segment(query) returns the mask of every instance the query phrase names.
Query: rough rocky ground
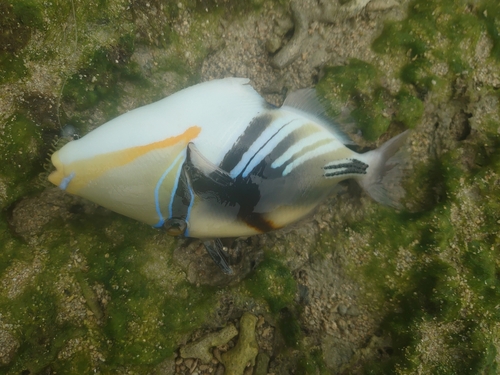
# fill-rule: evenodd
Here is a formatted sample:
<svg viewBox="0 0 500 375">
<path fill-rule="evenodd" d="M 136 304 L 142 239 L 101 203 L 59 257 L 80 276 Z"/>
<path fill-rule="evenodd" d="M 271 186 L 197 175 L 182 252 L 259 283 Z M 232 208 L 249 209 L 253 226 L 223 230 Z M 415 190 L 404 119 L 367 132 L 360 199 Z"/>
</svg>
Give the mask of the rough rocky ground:
<svg viewBox="0 0 500 375">
<path fill-rule="evenodd" d="M 499 147 L 499 73 L 498 6 L 493 2 L 442 1 L 254 1 L 244 6 L 217 0 L 168 2 L 148 1 L 71 2 L 57 10 L 37 2 L 0 2 L 5 35 L 20 35 L 2 46 L 1 135 L 2 166 L 0 181 L 2 253 L 0 259 L 0 372 L 23 373 L 223 374 L 229 362 L 240 363 L 236 374 L 405 373 L 496 373 L 499 354 L 498 201 L 500 190 Z M 197 241 L 177 240 L 51 187 L 41 187 L 35 183 L 44 176 L 42 163 L 61 127 L 71 122 L 82 135 L 119 114 L 162 97 L 192 83 L 229 76 L 247 77 L 269 102 L 280 106 L 288 91 L 316 85 L 331 113 L 347 105 L 355 122 L 347 129 L 360 148 L 373 148 L 408 127 L 414 128 L 407 145 L 408 175 L 405 210 L 399 213 L 372 202 L 355 183 L 346 183 L 308 219 L 284 231 L 227 242 L 236 277 L 222 275 Z M 183 347 L 221 332 L 233 323 L 240 336 L 217 340 L 211 361 L 181 356 Z M 258 319 L 245 340 L 239 320 L 248 311 Z M 252 361 L 254 330 L 259 354 L 255 366 L 244 367 Z M 12 65 L 22 60 L 25 71 L 16 71 Z"/>
</svg>

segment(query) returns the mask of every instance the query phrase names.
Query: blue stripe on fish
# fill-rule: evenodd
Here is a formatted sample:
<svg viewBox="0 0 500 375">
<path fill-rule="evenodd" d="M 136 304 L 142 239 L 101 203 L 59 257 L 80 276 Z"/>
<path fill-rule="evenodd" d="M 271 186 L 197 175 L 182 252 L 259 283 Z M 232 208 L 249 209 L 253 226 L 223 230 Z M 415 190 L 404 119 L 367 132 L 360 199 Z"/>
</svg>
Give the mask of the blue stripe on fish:
<svg viewBox="0 0 500 375">
<path fill-rule="evenodd" d="M 63 190 L 67 190 L 66 189 L 68 185 L 75 176 L 75 174 L 73 171 L 70 175 L 64 178 L 63 178 L 58 187 Z"/>
<path fill-rule="evenodd" d="M 187 213 L 186 216 L 185 221 L 187 225 L 184 234 L 184 236 L 189 237 L 189 220 L 191 211 L 194 201 L 194 194 L 192 189 L 190 185 L 188 183 L 188 187 L 189 191 L 191 197 L 189 205 L 187 209 Z"/>
<path fill-rule="evenodd" d="M 157 183 L 155 187 L 154 196 L 155 194 L 155 206 L 156 212 L 159 218 L 159 222 L 152 226 L 157 228 L 160 227 L 164 224 L 165 220 L 164 216 L 162 215 L 159 200 L 159 191 L 161 186 L 163 182 L 166 177 L 174 167 L 183 155 L 181 152 L 165 171 L 160 178 Z M 177 176 L 176 183 L 177 184 L 178 177 Z M 169 208 L 170 210 L 170 206 L 169 204 Z M 169 219 L 171 216 L 170 214 Z M 171 200 L 172 202 L 172 197 Z"/>
<path fill-rule="evenodd" d="M 285 127 L 278 137 L 274 138 L 269 145 L 269 151 L 265 153 L 260 151 L 266 144 L 276 133 L 275 129 L 280 128 L 292 122 L 288 117 L 283 117 L 274 119 L 272 126 L 262 133 L 259 138 L 257 138 L 253 144 L 249 145 L 247 150 L 237 165 L 230 171 L 230 175 L 234 178 L 240 174 L 246 169 L 249 162 L 260 152 L 261 157 L 256 159 L 253 164 L 254 167 L 260 163 L 267 155 L 271 153 L 273 148 L 283 139 L 289 134 L 301 127 L 304 124 L 300 122 L 296 122 Z M 246 173 L 247 176 L 253 168 L 249 170 Z"/>
</svg>

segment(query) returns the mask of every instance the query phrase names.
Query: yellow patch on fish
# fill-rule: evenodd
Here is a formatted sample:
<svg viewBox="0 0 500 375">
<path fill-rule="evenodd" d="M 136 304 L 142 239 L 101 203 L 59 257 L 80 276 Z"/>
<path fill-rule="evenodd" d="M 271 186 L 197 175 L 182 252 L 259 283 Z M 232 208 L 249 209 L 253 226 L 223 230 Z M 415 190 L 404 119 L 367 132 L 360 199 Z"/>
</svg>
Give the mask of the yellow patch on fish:
<svg viewBox="0 0 500 375">
<path fill-rule="evenodd" d="M 98 178 L 110 170 L 123 166 L 150 152 L 161 149 L 167 148 L 179 144 L 183 144 L 183 148 L 191 141 L 199 135 L 201 128 L 197 126 L 193 126 L 188 128 L 185 132 L 177 136 L 171 137 L 152 143 L 146 145 L 133 147 L 108 153 L 98 155 L 87 159 L 79 160 L 67 165 L 63 165 L 58 156 L 58 152 L 53 154 L 51 160 L 56 170 L 50 174 L 48 180 L 59 187 L 68 174 L 74 173 L 74 177 L 68 185 L 66 191 L 72 194 L 76 194 L 90 182 Z M 93 165 L 93 168 L 86 168 L 89 164 Z"/>
</svg>

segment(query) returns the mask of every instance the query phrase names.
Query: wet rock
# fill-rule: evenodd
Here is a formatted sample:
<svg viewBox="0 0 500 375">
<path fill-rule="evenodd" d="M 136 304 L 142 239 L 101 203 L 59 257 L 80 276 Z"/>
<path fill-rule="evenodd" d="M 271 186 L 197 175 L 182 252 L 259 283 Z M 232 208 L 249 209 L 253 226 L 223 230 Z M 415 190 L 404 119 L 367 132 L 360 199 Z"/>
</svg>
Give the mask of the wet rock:
<svg viewBox="0 0 500 375">
<path fill-rule="evenodd" d="M 281 38 L 276 35 L 272 36 L 266 41 L 266 50 L 270 53 L 275 53 L 281 46 Z"/>
<path fill-rule="evenodd" d="M 0 365 L 5 365 L 9 364 L 15 355 L 17 350 L 20 345 L 16 338 L 9 332 L 0 328 Z"/>
<path fill-rule="evenodd" d="M 338 313 L 343 316 L 345 316 L 347 312 L 348 308 L 343 304 L 340 304 L 337 308 Z"/>
<path fill-rule="evenodd" d="M 371 0 L 366 6 L 366 10 L 369 11 L 373 12 L 378 11 L 384 11 L 389 10 L 393 8 L 399 7 L 401 5 L 395 0 Z"/>
<path fill-rule="evenodd" d="M 319 49 L 314 52 L 313 52 L 308 60 L 309 65 L 313 68 L 315 68 L 319 67 L 325 63 L 328 59 L 328 54 L 325 50 Z"/>
<path fill-rule="evenodd" d="M 153 371 L 152 375 L 174 375 L 175 373 L 175 363 L 174 359 L 167 359 L 157 365 Z"/>
<path fill-rule="evenodd" d="M 78 197 L 66 194 L 58 188 L 51 188 L 34 197 L 27 197 L 18 202 L 13 209 L 9 218 L 9 222 L 13 230 L 27 242 L 31 242 L 39 240 L 38 236 L 42 233 L 45 225 L 55 218 L 61 218 L 64 220 L 70 220 L 82 214 L 95 214 L 98 210 L 102 212 L 107 211 L 90 202 Z"/>
<path fill-rule="evenodd" d="M 285 18 L 280 18 L 276 19 L 275 24 L 274 31 L 278 36 L 283 37 L 283 36 L 294 28 L 294 23 L 292 19 L 287 17 L 283 17 Z"/>
<path fill-rule="evenodd" d="M 342 20 L 354 17 L 367 6 L 370 0 L 354 0 L 340 6 L 337 2 L 325 2 L 320 5 L 314 4 L 307 2 L 292 1 L 290 6 L 294 25 L 294 32 L 293 36 L 287 44 L 272 58 L 271 63 L 275 68 L 282 69 L 293 63 L 302 53 L 307 44 L 309 44 L 309 27 L 312 22 L 316 21 L 328 23 L 335 23 Z M 315 67 L 319 66 L 327 60 L 327 53 L 321 53 L 319 54 L 315 53 L 312 60 L 311 66 Z M 276 47 L 277 43 L 274 37 L 269 39 L 270 47 Z"/>
<path fill-rule="evenodd" d="M 213 347 L 224 345 L 239 333 L 233 324 L 221 329 L 221 331 L 209 334 L 198 340 L 192 343 L 190 343 L 180 349 L 180 354 L 182 358 L 197 358 L 205 363 L 209 363 L 214 358 L 209 350 Z"/>
<path fill-rule="evenodd" d="M 240 321 L 240 329 L 238 342 L 235 347 L 227 352 L 222 354 L 222 362 L 224 365 L 226 370 L 225 375 L 242 375 L 249 361 L 252 365 L 255 365 L 255 359 L 258 353 L 258 345 L 255 336 L 255 328 L 258 318 L 252 314 L 248 313 L 244 313 Z"/>
<path fill-rule="evenodd" d="M 355 317 L 360 315 L 360 313 L 359 309 L 355 306 L 351 306 L 347 309 L 346 314 L 349 316 Z"/>
<path fill-rule="evenodd" d="M 370 339 L 365 347 L 358 349 L 356 349 L 348 364 L 344 364 L 341 368 L 341 372 L 348 369 L 357 364 L 365 362 L 368 360 L 376 358 L 379 360 L 388 359 L 390 355 L 392 348 L 391 349 L 392 343 L 390 339 L 386 337 L 379 337 L 374 335 Z"/>
<path fill-rule="evenodd" d="M 343 340 L 332 336 L 327 336 L 322 340 L 321 346 L 326 365 L 330 368 L 340 368 L 344 364 L 349 362 L 354 353 L 353 347 L 351 345 L 347 340 Z"/>
<path fill-rule="evenodd" d="M 291 8 L 295 29 L 294 34 L 292 38 L 283 49 L 282 49 L 275 55 L 271 61 L 271 64 L 278 69 L 282 69 L 289 65 L 301 55 L 303 43 L 307 36 L 307 31 L 309 24 L 308 16 L 299 8 L 295 2 L 291 3 Z"/>
<path fill-rule="evenodd" d="M 253 374 L 256 375 L 266 375 L 268 372 L 268 368 L 270 360 L 270 358 L 266 353 L 262 352 L 257 355 L 255 368 Z"/>
</svg>

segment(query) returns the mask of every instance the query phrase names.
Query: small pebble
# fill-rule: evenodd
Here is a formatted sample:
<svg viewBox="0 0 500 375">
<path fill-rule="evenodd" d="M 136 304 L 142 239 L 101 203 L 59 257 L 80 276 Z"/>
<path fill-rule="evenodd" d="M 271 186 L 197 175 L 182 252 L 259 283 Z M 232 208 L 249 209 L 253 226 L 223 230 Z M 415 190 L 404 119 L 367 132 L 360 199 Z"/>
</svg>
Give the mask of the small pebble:
<svg viewBox="0 0 500 375">
<path fill-rule="evenodd" d="M 343 316 L 346 315 L 347 311 L 347 307 L 345 305 L 341 304 L 339 304 L 337 308 L 338 313 Z"/>
</svg>

